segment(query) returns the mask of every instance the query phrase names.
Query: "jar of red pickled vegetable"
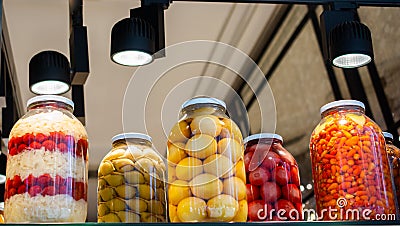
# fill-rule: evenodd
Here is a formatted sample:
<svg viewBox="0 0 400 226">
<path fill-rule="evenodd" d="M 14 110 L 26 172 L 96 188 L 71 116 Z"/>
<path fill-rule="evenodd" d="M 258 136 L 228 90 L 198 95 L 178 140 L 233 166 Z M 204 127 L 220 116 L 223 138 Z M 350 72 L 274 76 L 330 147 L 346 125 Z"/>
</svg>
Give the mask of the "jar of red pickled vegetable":
<svg viewBox="0 0 400 226">
<path fill-rule="evenodd" d="M 246 189 L 247 187 L 248 215 L 248 221 L 281 221 L 298 220 L 302 219 L 302 195 L 300 189 L 300 182 L 298 166 L 296 161 L 290 153 L 282 146 L 283 140 L 280 135 L 268 133 L 262 133 L 249 136 L 244 139 L 245 147 L 245 155 L 244 157 L 247 180 Z"/>
<path fill-rule="evenodd" d="M 324 220 L 363 220 L 374 219 L 383 214 L 395 214 L 394 194 L 391 181 L 389 164 L 385 148 L 385 141 L 381 130 L 378 125 L 365 115 L 365 108 L 363 103 L 355 100 L 341 100 L 324 105 L 320 111 L 322 119 L 313 132 L 311 137 L 310 146 L 316 203 L 318 218 Z"/>
<path fill-rule="evenodd" d="M 9 152 L 7 160 L 6 176 L 5 207 L 4 211 L 6 222 L 27 222 L 32 223 L 45 222 L 85 222 L 87 213 L 88 147 L 87 133 L 84 127 L 72 113 L 74 105 L 70 99 L 64 97 L 51 95 L 45 95 L 32 98 L 27 103 L 28 111 L 22 118 L 17 121 L 10 133 L 8 147 Z"/>
<path fill-rule="evenodd" d="M 392 181 L 392 185 L 395 191 L 393 192 L 398 196 L 394 196 L 398 198 L 395 200 L 397 215 L 399 218 L 400 210 L 399 206 L 400 200 L 400 153 L 400 149 L 396 147 L 393 143 L 393 136 L 392 134 L 387 132 L 383 132 L 383 134 L 385 138 L 386 144 L 386 148 L 388 156 L 390 166 L 391 170 Z"/>
<path fill-rule="evenodd" d="M 244 153 L 242 135 L 238 127 L 225 113 L 226 107 L 224 102 L 215 98 L 203 97 L 196 97 L 185 102 L 180 112 L 181 119 L 172 128 L 168 140 L 168 189 L 169 217 L 171 222 L 243 222 L 247 221 L 246 179 L 243 158 Z"/>
</svg>

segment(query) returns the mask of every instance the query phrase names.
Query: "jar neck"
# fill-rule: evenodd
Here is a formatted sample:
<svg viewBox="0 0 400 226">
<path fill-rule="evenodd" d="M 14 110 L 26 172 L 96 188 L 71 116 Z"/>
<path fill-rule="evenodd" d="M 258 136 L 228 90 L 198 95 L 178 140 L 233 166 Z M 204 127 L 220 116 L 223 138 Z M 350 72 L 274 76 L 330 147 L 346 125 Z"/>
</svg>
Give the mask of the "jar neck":
<svg viewBox="0 0 400 226">
<path fill-rule="evenodd" d="M 273 138 L 260 138 L 262 139 L 257 139 L 249 141 L 247 144 L 248 145 L 252 145 L 260 143 L 263 144 L 278 144 L 283 145 L 283 142 L 281 140 Z"/>
<path fill-rule="evenodd" d="M 195 112 L 196 110 L 203 109 L 210 109 L 210 111 L 205 110 L 204 113 L 205 114 L 210 114 L 210 112 L 213 112 L 212 115 L 225 115 L 226 110 L 223 106 L 215 104 L 209 104 L 206 103 L 202 104 L 197 104 L 191 105 L 182 109 L 180 112 L 180 118 L 184 117 L 185 116 L 189 116 Z M 201 111 L 200 114 L 201 116 Z M 198 113 L 197 111 L 196 113 Z"/>
<path fill-rule="evenodd" d="M 72 113 L 73 112 L 73 108 L 69 105 L 65 103 L 57 101 L 43 101 L 41 102 L 37 102 L 32 104 L 28 106 L 27 110 L 29 111 L 37 109 L 45 108 L 50 109 L 57 109 L 57 110 L 61 109 L 66 110 Z"/>
<path fill-rule="evenodd" d="M 128 139 L 123 139 L 117 140 L 112 143 L 112 148 L 117 148 L 122 146 L 135 145 L 142 145 L 150 147 L 152 146 L 152 143 L 149 141 L 145 139 L 135 138 L 126 138 Z"/>
<path fill-rule="evenodd" d="M 359 106 L 350 105 L 348 106 L 340 106 L 332 108 L 329 109 L 323 112 L 322 111 L 321 117 L 323 118 L 328 116 L 331 115 L 338 113 L 350 113 L 350 112 L 354 113 L 358 113 L 365 114 L 365 109 Z"/>
</svg>

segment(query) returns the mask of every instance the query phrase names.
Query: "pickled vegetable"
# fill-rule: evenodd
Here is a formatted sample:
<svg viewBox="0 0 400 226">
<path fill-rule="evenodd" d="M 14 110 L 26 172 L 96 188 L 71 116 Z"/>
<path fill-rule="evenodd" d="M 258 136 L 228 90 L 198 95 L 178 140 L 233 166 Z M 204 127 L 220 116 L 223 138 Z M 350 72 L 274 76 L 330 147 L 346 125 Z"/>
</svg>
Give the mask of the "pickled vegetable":
<svg viewBox="0 0 400 226">
<path fill-rule="evenodd" d="M 287 220 L 302 220 L 302 198 L 300 190 L 300 182 L 298 166 L 295 160 L 289 152 L 282 147 L 283 140 L 279 135 L 266 133 L 252 135 L 245 139 L 246 143 L 245 156 L 244 160 L 247 174 L 249 178 L 248 184 L 246 184 L 247 201 L 249 204 L 248 221 L 264 221 Z M 284 206 L 278 203 L 286 203 Z M 287 215 L 291 212 L 293 213 L 291 216 Z"/>
<path fill-rule="evenodd" d="M 390 214 L 394 213 L 394 199 L 393 190 L 390 178 L 390 171 L 385 149 L 385 142 L 380 129 L 376 124 L 363 114 L 363 104 L 353 100 L 349 105 L 348 102 L 341 102 L 334 106 L 325 110 L 321 109 L 323 119 L 314 131 L 311 138 L 310 146 L 313 168 L 313 175 L 317 208 L 319 214 L 323 209 L 366 210 L 371 211 L 370 217 L 373 219 L 377 214 Z M 349 218 L 343 215 L 339 215 L 333 219 L 327 214 L 323 214 L 323 220 L 358 220 Z"/>
<path fill-rule="evenodd" d="M 194 98 L 195 104 L 184 107 L 181 112 L 186 111 L 185 115 L 171 130 L 168 141 L 168 184 L 169 218 L 171 222 L 206 222 L 229 221 L 245 222 L 247 218 L 246 183 L 246 177 L 243 159 L 243 143 L 240 131 L 236 124 L 225 115 L 225 109 L 218 102 L 208 105 L 209 97 L 204 103 L 197 105 L 199 99 Z"/>
<path fill-rule="evenodd" d="M 151 145 L 148 140 L 138 139 L 144 135 L 130 134 L 124 134 L 124 136 L 114 139 L 112 151 L 105 156 L 99 167 L 98 191 L 99 195 L 98 202 L 98 222 L 165 222 L 167 218 L 166 205 L 164 175 L 165 166 L 161 158 L 151 149 Z M 182 191 L 178 191 L 180 196 Z"/>
</svg>

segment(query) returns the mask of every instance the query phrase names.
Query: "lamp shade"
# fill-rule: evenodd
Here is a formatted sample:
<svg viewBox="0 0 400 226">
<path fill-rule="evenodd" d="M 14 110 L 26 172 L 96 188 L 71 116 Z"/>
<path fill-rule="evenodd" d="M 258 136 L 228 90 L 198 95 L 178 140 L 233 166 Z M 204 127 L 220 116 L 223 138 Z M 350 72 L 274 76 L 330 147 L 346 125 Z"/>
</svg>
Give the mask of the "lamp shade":
<svg viewBox="0 0 400 226">
<path fill-rule="evenodd" d="M 369 28 L 365 25 L 357 21 L 346 21 L 335 26 L 331 31 L 329 35 L 329 42 L 332 64 L 338 67 L 345 68 L 354 68 L 363 66 L 367 64 L 373 60 L 373 51 L 371 35 Z"/>
<path fill-rule="evenodd" d="M 155 50 L 155 39 L 154 30 L 150 24 L 146 21 L 142 19 L 138 18 L 124 18 L 115 24 L 112 29 L 111 36 L 111 49 L 110 54 L 111 58 L 115 63 L 127 66 L 137 66 L 144 65 L 150 63 L 153 59 L 152 55 L 154 54 Z"/>
<path fill-rule="evenodd" d="M 29 65 L 29 86 L 31 91 L 36 94 L 62 94 L 66 92 L 70 89 L 71 80 L 70 75 L 70 68 L 68 59 L 62 54 L 58 52 L 54 51 L 42 51 L 31 58 Z"/>
</svg>

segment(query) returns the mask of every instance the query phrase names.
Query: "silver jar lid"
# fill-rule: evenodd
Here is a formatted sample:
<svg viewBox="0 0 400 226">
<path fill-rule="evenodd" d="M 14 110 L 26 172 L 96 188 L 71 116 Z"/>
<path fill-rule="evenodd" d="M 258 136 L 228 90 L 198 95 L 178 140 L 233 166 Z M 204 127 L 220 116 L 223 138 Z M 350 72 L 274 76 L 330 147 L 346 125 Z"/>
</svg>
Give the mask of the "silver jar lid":
<svg viewBox="0 0 400 226">
<path fill-rule="evenodd" d="M 149 135 L 141 133 L 121 133 L 116 135 L 111 139 L 112 143 L 118 140 L 132 139 L 133 138 L 146 140 L 150 142 L 152 142 L 152 138 Z"/>
<path fill-rule="evenodd" d="M 358 106 L 364 109 L 365 111 L 365 106 L 362 102 L 355 100 L 337 100 L 339 101 L 334 101 L 327 104 L 326 104 L 320 108 L 320 114 L 321 114 L 327 110 L 337 107 L 342 106 Z"/>
<path fill-rule="evenodd" d="M 197 104 L 215 104 L 221 106 L 225 109 L 226 109 L 226 103 L 223 101 L 216 98 L 209 97 L 203 96 L 199 97 L 197 97 L 190 99 L 186 101 L 182 104 L 181 109 L 183 109 L 189 106 Z"/>
<path fill-rule="evenodd" d="M 61 102 L 68 105 L 73 109 L 74 108 L 74 104 L 73 101 L 68 98 L 62 96 L 54 95 L 39 95 L 41 96 L 36 96 L 32 98 L 30 98 L 27 102 L 27 107 L 35 103 L 47 101 L 52 101 Z"/>
<path fill-rule="evenodd" d="M 258 133 L 260 134 L 255 134 L 247 137 L 244 139 L 244 143 L 246 143 L 253 140 L 266 139 L 276 139 L 281 141 L 282 142 L 283 142 L 283 138 L 280 135 L 271 133 Z"/>
</svg>

